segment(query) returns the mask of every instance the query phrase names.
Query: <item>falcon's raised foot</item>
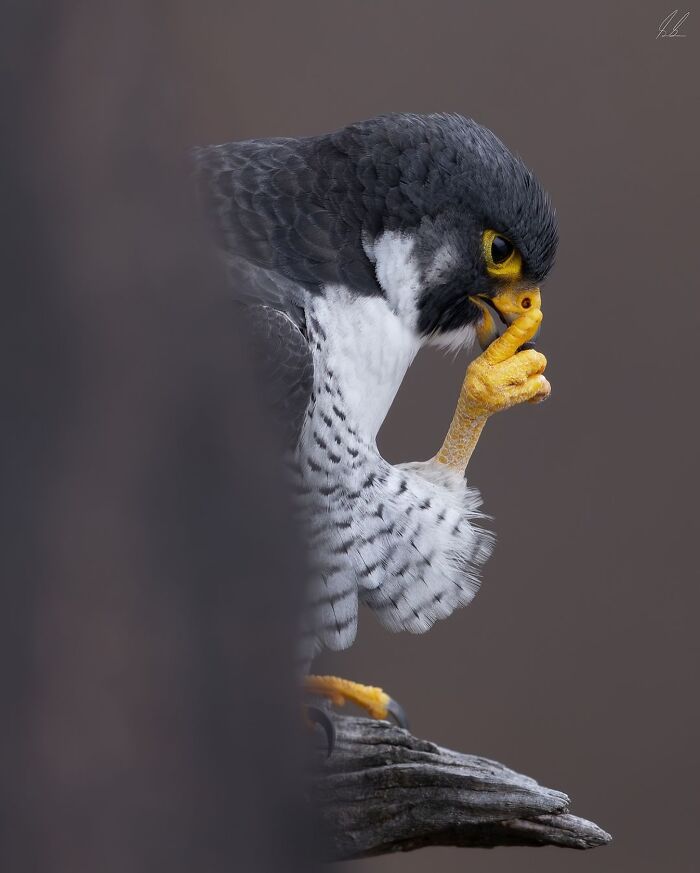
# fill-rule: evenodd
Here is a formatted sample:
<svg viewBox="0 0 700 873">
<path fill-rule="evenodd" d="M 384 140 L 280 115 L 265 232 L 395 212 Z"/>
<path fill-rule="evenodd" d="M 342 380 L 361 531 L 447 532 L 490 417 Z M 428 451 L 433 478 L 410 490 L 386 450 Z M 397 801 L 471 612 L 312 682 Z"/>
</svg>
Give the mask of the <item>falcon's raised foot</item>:
<svg viewBox="0 0 700 873">
<path fill-rule="evenodd" d="M 514 295 L 502 294 L 505 299 L 516 298 L 521 308 L 527 302 L 524 312 L 519 315 L 507 311 L 507 318 L 513 318 L 503 334 L 491 340 L 489 334 L 482 339 L 489 342 L 484 352 L 469 364 L 453 419 L 442 447 L 436 456 L 438 462 L 464 472 L 485 424 L 492 414 L 524 402 L 540 402 L 549 396 L 552 388 L 543 373 L 547 363 L 545 356 L 531 347 L 530 342 L 538 332 L 542 319 L 539 290 Z M 486 315 L 491 318 L 486 305 L 472 297 L 475 303 L 482 305 Z"/>
<path fill-rule="evenodd" d="M 371 717 L 382 720 L 387 720 L 391 718 L 402 728 L 408 729 L 408 720 L 402 707 L 380 688 L 361 684 L 353 681 L 333 676 L 317 676 L 313 675 L 305 677 L 305 689 L 309 694 L 327 698 L 332 705 L 343 706 L 348 700 L 364 709 Z"/>
</svg>

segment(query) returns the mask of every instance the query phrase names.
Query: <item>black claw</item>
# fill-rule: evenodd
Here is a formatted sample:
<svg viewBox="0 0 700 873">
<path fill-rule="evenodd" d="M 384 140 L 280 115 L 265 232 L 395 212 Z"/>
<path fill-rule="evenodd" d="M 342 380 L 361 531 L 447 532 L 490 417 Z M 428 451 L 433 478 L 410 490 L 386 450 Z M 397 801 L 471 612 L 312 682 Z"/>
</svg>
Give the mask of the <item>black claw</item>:
<svg viewBox="0 0 700 873">
<path fill-rule="evenodd" d="M 307 709 L 307 715 L 309 720 L 312 724 L 320 726 L 323 730 L 325 734 L 327 742 L 327 758 L 331 755 L 335 746 L 336 732 L 335 726 L 329 715 L 324 710 L 310 705 Z"/>
<path fill-rule="evenodd" d="M 409 730 L 409 722 L 403 707 L 396 701 L 390 698 L 387 708 L 389 714 L 394 720 L 398 726 L 406 730 Z"/>
</svg>

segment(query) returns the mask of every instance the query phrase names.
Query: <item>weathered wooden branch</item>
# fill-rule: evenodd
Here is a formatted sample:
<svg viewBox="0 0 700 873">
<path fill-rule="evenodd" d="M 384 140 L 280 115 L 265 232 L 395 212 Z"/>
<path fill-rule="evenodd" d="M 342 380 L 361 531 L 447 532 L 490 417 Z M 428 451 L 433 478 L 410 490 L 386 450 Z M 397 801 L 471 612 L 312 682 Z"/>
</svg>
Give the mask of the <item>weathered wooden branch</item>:
<svg viewBox="0 0 700 873">
<path fill-rule="evenodd" d="M 430 846 L 489 847 L 510 845 L 531 846 L 549 845 L 584 850 L 609 843 L 612 837 L 595 824 L 568 813 L 569 798 L 561 792 L 540 786 L 531 778 L 515 772 L 494 761 L 441 748 L 386 722 L 360 718 L 334 716 L 337 732 L 335 749 L 316 775 L 313 790 L 331 838 L 331 859 L 345 860 Z"/>
</svg>

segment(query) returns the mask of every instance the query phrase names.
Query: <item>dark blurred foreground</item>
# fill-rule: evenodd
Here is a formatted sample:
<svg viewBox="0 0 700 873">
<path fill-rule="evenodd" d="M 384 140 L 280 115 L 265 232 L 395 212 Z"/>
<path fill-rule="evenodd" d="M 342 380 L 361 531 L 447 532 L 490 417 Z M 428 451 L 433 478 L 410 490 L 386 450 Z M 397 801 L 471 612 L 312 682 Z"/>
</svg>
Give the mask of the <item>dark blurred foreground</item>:
<svg viewBox="0 0 700 873">
<path fill-rule="evenodd" d="M 236 318 L 193 207 L 186 151 L 198 138 L 177 96 L 187 92 L 177 60 L 202 17 L 215 33 L 220 9 L 213 3 L 197 4 L 196 14 L 174 2 L 167 22 L 156 4 L 40 3 L 3 3 L 2 266 L 2 519 L 0 637 L 2 648 L 0 867 L 3 871 L 246 871 L 309 869 L 305 861 L 297 756 L 299 713 L 294 691 L 292 651 L 301 575 L 271 447 Z"/>
</svg>

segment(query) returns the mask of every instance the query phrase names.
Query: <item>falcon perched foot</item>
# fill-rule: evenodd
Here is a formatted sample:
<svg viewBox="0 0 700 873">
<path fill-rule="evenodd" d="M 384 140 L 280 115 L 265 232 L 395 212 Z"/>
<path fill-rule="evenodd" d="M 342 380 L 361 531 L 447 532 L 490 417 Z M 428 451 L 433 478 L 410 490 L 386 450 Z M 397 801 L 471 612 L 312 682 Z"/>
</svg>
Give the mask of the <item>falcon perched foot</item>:
<svg viewBox="0 0 700 873">
<path fill-rule="evenodd" d="M 311 676 L 305 677 L 305 690 L 311 694 L 327 698 L 334 706 L 342 706 L 348 701 L 354 703 L 367 711 L 370 716 L 377 719 L 386 720 L 391 716 L 401 728 L 408 729 L 408 721 L 403 708 L 380 688 L 365 685 L 345 679 L 333 676 Z"/>
</svg>

